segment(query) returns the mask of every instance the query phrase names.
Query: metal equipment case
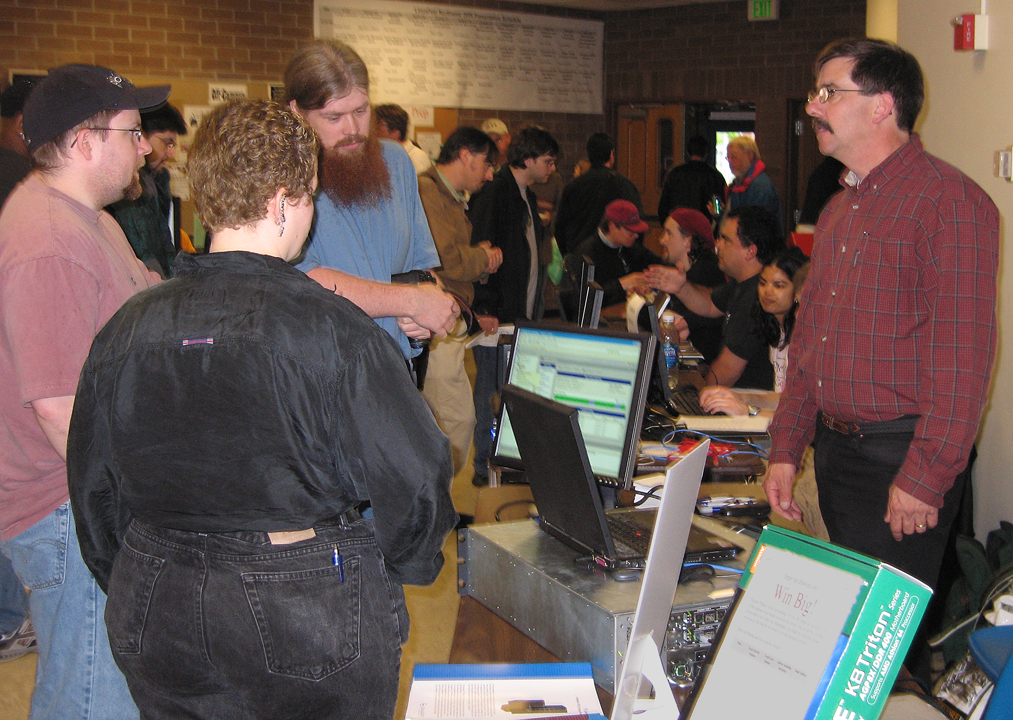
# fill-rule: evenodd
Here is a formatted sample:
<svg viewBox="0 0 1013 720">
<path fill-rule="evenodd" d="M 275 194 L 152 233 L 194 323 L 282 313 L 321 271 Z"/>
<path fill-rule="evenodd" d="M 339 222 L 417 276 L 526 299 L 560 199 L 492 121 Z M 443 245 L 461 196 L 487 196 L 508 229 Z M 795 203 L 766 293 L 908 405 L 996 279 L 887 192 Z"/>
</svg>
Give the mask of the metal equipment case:
<svg viewBox="0 0 1013 720">
<path fill-rule="evenodd" d="M 532 520 L 509 523 L 474 526 L 465 531 L 464 541 L 458 545 L 460 594 L 471 596 L 564 662 L 590 661 L 595 682 L 613 695 L 627 646 L 642 582 L 616 582 L 603 570 L 575 564 L 577 553 L 542 531 Z M 732 598 L 739 576 L 720 576 L 683 584 L 677 592 L 663 656 L 671 682 L 688 686 L 695 680 L 697 669 Z M 712 519 L 696 517 L 693 523 L 744 548 L 737 558 L 725 564 L 742 567 L 752 548 L 753 540 Z"/>
</svg>

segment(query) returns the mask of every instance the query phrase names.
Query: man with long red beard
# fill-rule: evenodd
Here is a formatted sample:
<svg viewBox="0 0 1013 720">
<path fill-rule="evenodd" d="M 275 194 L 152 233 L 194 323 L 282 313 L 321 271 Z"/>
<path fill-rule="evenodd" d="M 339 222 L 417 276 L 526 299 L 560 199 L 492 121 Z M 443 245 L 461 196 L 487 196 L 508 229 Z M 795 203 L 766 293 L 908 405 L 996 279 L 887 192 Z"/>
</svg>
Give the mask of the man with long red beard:
<svg viewBox="0 0 1013 720">
<path fill-rule="evenodd" d="M 68 65 L 55 69 L 36 87 L 23 108 L 23 132 L 35 169 L 9 196 L 0 218 L 0 549 L 10 559 L 22 584 L 31 589 L 28 608 L 37 632 L 39 663 L 32 703 L 32 717 L 135 719 L 139 713 L 111 654 L 104 620 L 105 598 L 82 559 L 69 500 L 66 461 L 68 430 L 80 373 L 95 334 L 128 298 L 160 280 L 137 259 L 116 221 L 101 208 L 120 199 L 140 196 L 138 172 L 151 148 L 141 131 L 139 110 L 152 109 L 166 101 L 170 87 L 138 88 L 110 69 L 86 65 Z"/>
<path fill-rule="evenodd" d="M 443 336 L 452 328 L 458 311 L 454 300 L 435 285 L 424 283 L 417 285 L 391 284 L 391 276 L 413 270 L 429 270 L 441 265 L 419 197 L 416 172 L 405 150 L 396 143 L 380 140 L 372 130 L 368 72 L 360 56 L 349 46 L 334 40 L 320 40 L 298 51 L 286 69 L 285 81 L 289 106 L 304 117 L 316 132 L 322 146 L 315 226 L 304 258 L 297 266 L 318 282 L 354 302 L 393 337 L 407 359 L 419 352 L 410 347 L 408 338 L 429 338 L 431 333 Z"/>
</svg>

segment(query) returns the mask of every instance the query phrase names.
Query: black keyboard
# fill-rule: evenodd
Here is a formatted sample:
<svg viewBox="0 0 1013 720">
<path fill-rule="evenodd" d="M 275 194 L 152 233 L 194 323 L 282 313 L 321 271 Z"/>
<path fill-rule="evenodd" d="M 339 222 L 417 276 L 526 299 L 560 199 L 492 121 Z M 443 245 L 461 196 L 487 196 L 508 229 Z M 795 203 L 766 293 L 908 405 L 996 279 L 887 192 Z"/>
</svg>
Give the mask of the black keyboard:
<svg viewBox="0 0 1013 720">
<path fill-rule="evenodd" d="M 651 533 L 646 527 L 628 516 L 611 514 L 606 516 L 608 527 L 617 551 L 620 556 L 628 555 L 646 557 L 650 545 Z"/>
<path fill-rule="evenodd" d="M 707 415 L 700 403 L 699 392 L 695 386 L 689 385 L 681 385 L 671 391 L 670 395 L 671 399 L 671 409 L 675 411 L 680 415 Z"/>
</svg>

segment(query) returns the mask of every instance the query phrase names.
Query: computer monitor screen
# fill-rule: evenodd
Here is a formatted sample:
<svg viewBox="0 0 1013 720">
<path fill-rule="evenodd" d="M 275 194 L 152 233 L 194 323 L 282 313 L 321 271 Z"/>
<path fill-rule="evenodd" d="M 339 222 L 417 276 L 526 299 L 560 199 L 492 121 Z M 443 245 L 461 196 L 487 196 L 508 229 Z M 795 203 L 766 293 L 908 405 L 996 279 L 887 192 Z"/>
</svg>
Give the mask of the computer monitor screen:
<svg viewBox="0 0 1013 720">
<path fill-rule="evenodd" d="M 507 377 L 509 383 L 545 397 L 578 409 L 580 426 L 593 472 L 609 481 L 628 486 L 633 474 L 651 364 L 655 361 L 655 339 L 647 334 L 582 329 L 571 326 L 527 323 L 518 322 L 515 330 L 514 345 Z M 508 412 L 502 409 L 492 459 L 493 464 L 523 470 Z"/>
</svg>

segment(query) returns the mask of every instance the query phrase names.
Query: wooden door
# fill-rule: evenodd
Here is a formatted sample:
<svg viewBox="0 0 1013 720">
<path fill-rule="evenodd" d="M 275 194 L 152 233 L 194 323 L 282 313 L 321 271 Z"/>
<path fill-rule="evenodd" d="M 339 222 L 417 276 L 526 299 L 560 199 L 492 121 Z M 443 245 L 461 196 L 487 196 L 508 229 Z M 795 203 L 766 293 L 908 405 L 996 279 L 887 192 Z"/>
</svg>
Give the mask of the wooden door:
<svg viewBox="0 0 1013 720">
<path fill-rule="evenodd" d="M 824 157 L 819 151 L 818 144 L 811 123 L 811 119 L 805 112 L 806 100 L 789 100 L 789 122 L 787 143 L 788 153 L 787 176 L 788 184 L 783 216 L 788 230 L 794 230 L 805 199 L 806 190 L 809 178 L 815 168 L 823 161 Z"/>
<path fill-rule="evenodd" d="M 625 105 L 618 108 L 618 123 L 616 143 L 616 169 L 631 180 L 641 192 L 646 217 L 655 217 L 663 181 L 670 168 L 683 162 L 684 138 L 684 108 L 682 104 L 665 105 Z"/>
</svg>

